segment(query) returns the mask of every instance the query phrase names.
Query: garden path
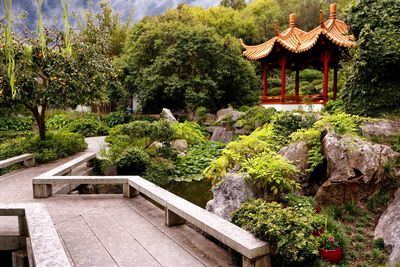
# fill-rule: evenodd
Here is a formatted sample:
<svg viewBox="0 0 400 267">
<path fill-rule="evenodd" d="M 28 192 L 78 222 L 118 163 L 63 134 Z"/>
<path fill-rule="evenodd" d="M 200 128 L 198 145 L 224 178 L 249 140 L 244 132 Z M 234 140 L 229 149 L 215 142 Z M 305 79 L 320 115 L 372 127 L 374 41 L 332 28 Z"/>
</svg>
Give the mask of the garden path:
<svg viewBox="0 0 400 267">
<path fill-rule="evenodd" d="M 71 157 L 35 167 L 23 169 L 4 175 L 0 177 L 0 203 L 40 202 L 46 205 L 71 262 L 72 266 L 94 266 L 98 267 L 121 266 L 232 266 L 230 254 L 201 235 L 186 225 L 171 227 L 164 226 L 164 212 L 140 196 L 132 199 L 126 199 L 119 195 L 79 195 L 72 196 L 64 195 L 54 196 L 47 199 L 32 199 L 32 178 L 73 159 L 84 153 L 80 153 Z M 0 232 L 17 232 L 17 223 L 15 218 L 1 217 L 0 222 Z M 104 137 L 87 138 L 88 148 L 86 152 L 97 152 L 104 149 Z"/>
</svg>

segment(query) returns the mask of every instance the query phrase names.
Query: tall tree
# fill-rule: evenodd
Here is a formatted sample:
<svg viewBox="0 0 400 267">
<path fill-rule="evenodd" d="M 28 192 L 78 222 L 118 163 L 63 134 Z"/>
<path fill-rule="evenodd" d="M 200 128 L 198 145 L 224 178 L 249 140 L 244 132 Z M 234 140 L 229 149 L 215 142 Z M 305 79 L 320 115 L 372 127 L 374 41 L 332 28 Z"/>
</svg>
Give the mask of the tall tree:
<svg viewBox="0 0 400 267">
<path fill-rule="evenodd" d="M 347 73 L 347 81 L 342 95 L 345 105 L 347 111 L 354 113 L 369 115 L 375 115 L 386 112 L 395 112 L 400 110 L 400 77 L 397 72 L 400 68 L 400 6 L 398 0 L 382 0 L 378 1 L 370 0 L 356 1 L 350 8 L 347 14 L 347 21 L 352 26 L 352 30 L 357 39 L 358 47 L 354 54 L 353 61 Z"/>
</svg>

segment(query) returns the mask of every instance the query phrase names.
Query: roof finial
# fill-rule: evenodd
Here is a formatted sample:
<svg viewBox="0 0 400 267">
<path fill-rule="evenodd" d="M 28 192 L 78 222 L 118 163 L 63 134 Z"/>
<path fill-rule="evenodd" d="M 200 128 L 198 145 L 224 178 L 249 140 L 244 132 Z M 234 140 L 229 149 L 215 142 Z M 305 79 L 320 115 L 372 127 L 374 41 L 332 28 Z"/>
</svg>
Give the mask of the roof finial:
<svg viewBox="0 0 400 267">
<path fill-rule="evenodd" d="M 323 12 L 324 11 L 320 10 L 320 23 L 321 27 L 324 27 L 324 17 Z"/>
<path fill-rule="evenodd" d="M 279 30 L 278 21 L 276 20 L 274 20 L 274 31 L 276 36 L 280 35 L 279 34 Z"/>
<path fill-rule="evenodd" d="M 296 23 L 296 18 L 295 14 L 290 14 L 289 19 L 289 24 L 291 28 L 294 28 Z"/>
<path fill-rule="evenodd" d="M 330 4 L 330 17 L 328 18 L 332 19 L 336 19 L 337 9 L 336 3 L 332 3 L 334 4 Z"/>
</svg>

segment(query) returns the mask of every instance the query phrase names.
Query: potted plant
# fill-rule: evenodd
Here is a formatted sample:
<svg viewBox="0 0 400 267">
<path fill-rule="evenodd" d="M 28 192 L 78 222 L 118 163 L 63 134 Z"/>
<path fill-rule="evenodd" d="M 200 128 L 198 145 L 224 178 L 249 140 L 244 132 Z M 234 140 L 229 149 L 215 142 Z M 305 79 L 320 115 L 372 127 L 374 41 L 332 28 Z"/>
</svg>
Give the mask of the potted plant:
<svg viewBox="0 0 400 267">
<path fill-rule="evenodd" d="M 319 253 L 322 259 L 328 262 L 333 263 L 339 263 L 341 259 L 342 254 L 342 250 L 339 244 L 335 239 L 333 235 L 327 232 L 323 233 L 319 236 L 320 245 L 319 252 Z"/>
</svg>

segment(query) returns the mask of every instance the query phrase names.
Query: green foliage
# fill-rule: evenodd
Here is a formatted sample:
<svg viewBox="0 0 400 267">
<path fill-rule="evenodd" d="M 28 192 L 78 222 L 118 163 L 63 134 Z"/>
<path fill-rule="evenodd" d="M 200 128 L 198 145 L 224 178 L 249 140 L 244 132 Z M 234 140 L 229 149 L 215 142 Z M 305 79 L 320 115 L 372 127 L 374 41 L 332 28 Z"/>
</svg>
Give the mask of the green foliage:
<svg viewBox="0 0 400 267">
<path fill-rule="evenodd" d="M 357 114 L 376 116 L 386 112 L 396 112 L 400 107 L 399 102 L 400 96 L 400 78 L 397 71 L 400 67 L 400 22 L 398 18 L 400 14 L 400 10 L 398 0 L 384 0 L 380 1 L 368 0 L 363 1 L 354 1 L 350 7 L 346 15 L 347 22 L 352 26 L 352 30 L 357 39 L 357 48 L 353 56 L 353 62 L 349 69 L 345 86 L 342 95 L 345 105 L 346 111 Z"/>
<path fill-rule="evenodd" d="M 150 164 L 150 158 L 148 154 L 142 149 L 134 146 L 130 146 L 123 151 L 115 160 L 115 163 L 117 167 L 118 174 L 123 175 L 140 175 L 144 173 Z"/>
<path fill-rule="evenodd" d="M 131 119 L 132 119 L 130 115 L 122 111 L 116 111 L 118 112 L 113 112 L 108 114 L 104 117 L 104 121 L 105 121 L 108 127 L 113 127 L 117 125 L 129 123 Z"/>
<path fill-rule="evenodd" d="M 37 162 L 46 162 L 58 159 L 72 155 L 84 150 L 87 146 L 82 135 L 76 133 L 54 132 L 50 132 L 47 136 L 45 140 L 41 140 L 37 135 L 29 141 L 29 152 L 33 152 L 35 154 L 35 158 Z"/>
<path fill-rule="evenodd" d="M 178 158 L 176 162 L 175 177 L 171 179 L 177 180 L 182 178 L 179 177 L 185 177 L 185 180 L 191 179 L 189 177 L 195 176 L 199 176 L 202 178 L 201 174 L 210 164 L 214 160 L 220 155 L 223 148 L 224 144 L 216 142 L 206 142 L 201 144 L 195 145 L 190 148 L 186 156 Z"/>
<path fill-rule="evenodd" d="M 244 9 L 242 8 L 246 7 L 246 1 L 244 0 L 221 0 L 220 3 L 221 6 L 232 8 L 237 10 Z"/>
<path fill-rule="evenodd" d="M 108 133 L 108 127 L 104 125 L 101 121 L 97 120 L 87 119 L 79 119 L 73 121 L 69 123 L 67 129 L 71 132 L 75 133 L 79 133 L 86 137 L 100 136 L 107 135 Z"/>
<path fill-rule="evenodd" d="M 316 167 L 322 164 L 324 159 L 324 156 L 322 152 L 321 137 L 322 132 L 313 128 L 309 129 L 301 129 L 294 133 L 290 136 L 293 142 L 300 142 L 302 141 L 307 143 L 308 147 L 308 164 L 311 166 L 306 171 L 310 173 L 314 171 Z"/>
<path fill-rule="evenodd" d="M 258 127 L 270 122 L 275 114 L 275 110 L 271 108 L 267 109 L 261 106 L 256 106 L 249 108 L 246 112 L 241 118 L 242 121 L 243 119 L 243 124 L 245 128 L 245 129 L 253 131 L 254 130 Z"/>
<path fill-rule="evenodd" d="M 350 134 L 357 135 L 360 131 L 358 126 L 364 119 L 361 117 L 344 113 L 339 113 L 331 115 L 323 115 L 322 118 L 315 123 L 314 128 L 323 131 L 329 131 L 341 135 L 346 134 Z"/>
<path fill-rule="evenodd" d="M 272 125 L 265 125 L 264 127 L 256 129 L 255 131 L 248 136 L 241 136 L 235 141 L 228 143 L 224 150 L 222 151 L 222 155 L 211 163 L 211 165 L 202 173 L 206 178 L 211 179 L 215 183 L 221 179 L 227 172 L 230 169 L 236 168 L 246 160 L 261 154 L 264 152 L 271 153 L 278 150 L 282 147 L 278 136 L 273 131 Z"/>
<path fill-rule="evenodd" d="M 52 116 L 46 121 L 48 129 L 53 130 L 59 130 L 67 128 L 67 127 L 71 120 L 72 119 L 68 118 L 66 114 L 56 114 Z"/>
<path fill-rule="evenodd" d="M 300 186 L 293 178 L 298 172 L 295 166 L 294 166 L 286 159 L 279 155 L 274 155 L 270 153 L 263 153 L 256 157 L 246 160 L 242 165 L 242 170 L 249 174 L 251 182 L 260 186 L 265 192 L 270 193 L 275 196 L 279 196 L 283 193 L 291 192 L 295 190 L 300 188 Z"/>
<path fill-rule="evenodd" d="M 194 110 L 201 105 L 211 110 L 215 110 L 229 103 L 242 104 L 254 102 L 256 96 L 254 90 L 258 85 L 253 65 L 242 57 L 240 45 L 237 40 L 230 36 L 222 37 L 218 35 L 214 29 L 206 27 L 198 22 L 194 23 L 183 22 L 175 18 L 171 21 L 161 18 L 149 18 L 135 25 L 128 38 L 123 56 L 119 63 L 122 69 L 122 77 L 126 90 L 139 99 L 144 111 L 159 112 L 163 106 L 177 110 L 181 109 Z"/>
<path fill-rule="evenodd" d="M 20 137 L 12 139 L 11 139 L 0 143 L 0 160 L 2 160 L 20 155 L 26 153 L 29 149 L 29 143 L 25 137 Z"/>
<path fill-rule="evenodd" d="M 0 117 L 0 131 L 27 131 L 32 130 L 33 126 L 33 122 L 32 118 L 28 118 L 14 117 L 6 118 Z"/>
<path fill-rule="evenodd" d="M 182 123 L 175 122 L 177 123 L 172 123 L 171 127 L 174 132 L 174 139 L 185 139 L 188 143 L 190 145 L 198 144 L 207 142 L 206 141 L 206 139 L 202 132 L 200 125 L 195 122 L 192 122 L 186 121 Z"/>
<path fill-rule="evenodd" d="M 284 138 L 287 139 L 286 137 L 300 129 L 307 129 L 313 126 L 316 120 L 315 116 L 312 114 L 297 114 L 289 112 L 276 113 L 276 114 L 273 120 L 273 124 L 274 132 Z M 283 144 L 287 143 L 287 140 L 282 141 L 282 145 Z"/>
<path fill-rule="evenodd" d="M 143 174 L 143 178 L 152 182 L 160 186 L 164 186 L 164 185 L 168 184 L 170 175 L 173 175 L 175 166 L 173 162 L 169 160 L 162 158 L 153 158 L 155 159 L 151 160 L 150 164 L 146 170 Z"/>
<path fill-rule="evenodd" d="M 269 242 L 274 253 L 276 253 L 273 264 L 283 266 L 290 264 L 300 264 L 314 259 L 318 254 L 318 239 L 312 235 L 313 230 L 321 228 L 321 221 L 320 217 L 312 212 L 304 213 L 290 206 L 285 208 L 281 204 L 274 202 L 269 203 L 259 199 L 257 200 L 251 200 L 242 204 L 240 208 L 233 213 L 232 220 L 233 223 L 253 233 L 259 238 Z"/>
</svg>

